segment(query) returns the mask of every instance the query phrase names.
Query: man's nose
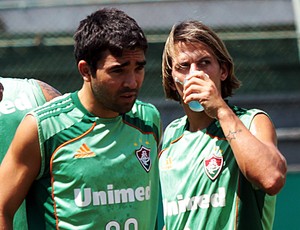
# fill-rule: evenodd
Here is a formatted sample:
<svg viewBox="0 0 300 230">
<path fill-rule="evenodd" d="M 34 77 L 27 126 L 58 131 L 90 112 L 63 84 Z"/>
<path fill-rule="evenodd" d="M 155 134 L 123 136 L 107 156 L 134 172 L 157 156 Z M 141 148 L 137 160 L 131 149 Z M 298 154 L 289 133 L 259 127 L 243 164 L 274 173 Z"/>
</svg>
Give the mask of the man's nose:
<svg viewBox="0 0 300 230">
<path fill-rule="evenodd" d="M 133 73 L 129 73 L 125 78 L 124 83 L 124 87 L 130 88 L 132 89 L 137 87 L 137 79 L 135 74 Z"/>
</svg>

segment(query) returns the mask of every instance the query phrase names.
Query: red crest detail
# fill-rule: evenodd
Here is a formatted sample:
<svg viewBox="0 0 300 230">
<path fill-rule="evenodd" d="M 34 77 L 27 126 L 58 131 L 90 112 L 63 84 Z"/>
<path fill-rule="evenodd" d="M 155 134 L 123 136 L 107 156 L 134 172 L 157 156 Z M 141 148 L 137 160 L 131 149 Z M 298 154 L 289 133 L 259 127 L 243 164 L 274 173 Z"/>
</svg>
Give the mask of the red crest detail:
<svg viewBox="0 0 300 230">
<path fill-rule="evenodd" d="M 221 171 L 223 164 L 223 157 L 221 156 L 217 156 L 213 154 L 209 156 L 204 160 L 205 171 L 207 175 L 211 180 L 215 180 Z"/>
</svg>

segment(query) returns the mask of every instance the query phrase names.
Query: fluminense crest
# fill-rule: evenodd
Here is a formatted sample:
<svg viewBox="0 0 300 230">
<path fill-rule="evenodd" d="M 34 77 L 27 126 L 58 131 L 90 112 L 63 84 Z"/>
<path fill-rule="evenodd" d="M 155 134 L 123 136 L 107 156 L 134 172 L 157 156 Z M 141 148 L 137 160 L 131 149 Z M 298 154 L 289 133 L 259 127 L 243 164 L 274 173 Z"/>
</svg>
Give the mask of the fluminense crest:
<svg viewBox="0 0 300 230">
<path fill-rule="evenodd" d="M 151 168 L 151 162 L 150 153 L 150 149 L 146 148 L 145 146 L 141 146 L 140 149 L 136 150 L 135 153 L 137 157 L 137 158 L 143 167 L 147 172 L 149 172 Z"/>
<path fill-rule="evenodd" d="M 204 168 L 207 175 L 211 180 L 215 180 L 221 172 L 223 164 L 223 157 L 221 153 L 221 151 L 217 146 L 214 151 L 205 158 L 204 163 Z"/>
</svg>

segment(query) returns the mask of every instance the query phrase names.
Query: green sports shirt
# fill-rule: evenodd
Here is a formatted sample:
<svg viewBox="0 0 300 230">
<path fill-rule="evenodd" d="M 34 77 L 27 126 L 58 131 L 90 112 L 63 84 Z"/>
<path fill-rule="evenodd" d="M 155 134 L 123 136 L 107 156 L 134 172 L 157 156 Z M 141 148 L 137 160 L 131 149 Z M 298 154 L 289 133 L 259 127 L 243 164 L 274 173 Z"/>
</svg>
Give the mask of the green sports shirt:
<svg viewBox="0 0 300 230">
<path fill-rule="evenodd" d="M 32 112 L 37 119 L 42 161 L 40 173 L 28 194 L 27 203 L 29 227 L 33 229 L 101 229 L 107 230 L 155 229 L 157 215 L 159 190 L 158 167 L 158 148 L 161 126 L 159 113 L 153 105 L 137 101 L 130 112 L 114 118 L 105 119 L 97 117 L 87 111 L 80 103 L 77 92 L 58 97 Z"/>
<path fill-rule="evenodd" d="M 0 132 L 1 136 L 0 141 L 0 164 L 4 156 L 7 151 L 10 144 L 14 136 L 16 129 L 26 113 L 27 113 L 38 106 L 44 104 L 46 100 L 43 94 L 42 90 L 36 80 L 30 79 L 4 78 L 0 77 L 0 81 L 4 87 L 3 99 L 0 103 Z"/>
<path fill-rule="evenodd" d="M 0 165 L 15 134 L 17 128 L 19 124 L 22 120 L 26 113 L 27 113 L 38 106 L 44 104 L 46 100 L 43 94 L 42 90 L 36 80 L 30 79 L 4 78 L 0 77 L 0 81 L 4 87 L 3 99 L 0 103 Z M 16 213 L 14 217 L 14 229 L 19 230 L 25 230 L 27 229 L 25 204 L 23 203 L 20 207 Z"/>
<path fill-rule="evenodd" d="M 188 121 L 186 116 L 172 122 L 166 129 L 164 134 L 162 150 L 160 154 L 159 163 L 165 225 L 167 230 L 237 230 L 271 230 L 275 212 L 275 206 L 276 196 L 270 196 L 255 187 L 247 181 L 240 171 L 235 158 L 228 142 L 225 137 L 218 121 L 214 121 L 208 128 L 195 132 L 191 132 L 187 131 Z M 262 111 L 254 109 L 248 110 L 236 107 L 232 108 L 248 129 L 254 117 L 257 113 L 265 113 Z"/>
</svg>

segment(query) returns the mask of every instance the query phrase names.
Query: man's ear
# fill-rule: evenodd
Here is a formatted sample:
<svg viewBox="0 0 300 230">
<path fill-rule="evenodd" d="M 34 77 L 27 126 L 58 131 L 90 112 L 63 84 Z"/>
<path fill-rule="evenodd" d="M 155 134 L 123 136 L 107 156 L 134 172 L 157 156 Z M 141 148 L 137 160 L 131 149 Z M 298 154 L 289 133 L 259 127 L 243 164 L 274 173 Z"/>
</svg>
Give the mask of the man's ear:
<svg viewBox="0 0 300 230">
<path fill-rule="evenodd" d="M 223 81 L 227 79 L 228 75 L 228 69 L 227 65 L 223 63 L 222 65 L 221 63 L 221 76 L 220 80 Z"/>
<path fill-rule="evenodd" d="M 92 76 L 90 67 L 86 61 L 82 60 L 80 61 L 79 61 L 77 66 L 79 71 L 82 76 L 84 81 L 89 82 L 91 81 L 91 78 Z"/>
</svg>

